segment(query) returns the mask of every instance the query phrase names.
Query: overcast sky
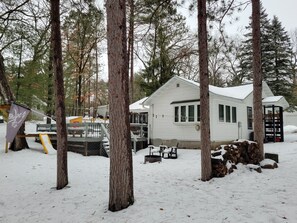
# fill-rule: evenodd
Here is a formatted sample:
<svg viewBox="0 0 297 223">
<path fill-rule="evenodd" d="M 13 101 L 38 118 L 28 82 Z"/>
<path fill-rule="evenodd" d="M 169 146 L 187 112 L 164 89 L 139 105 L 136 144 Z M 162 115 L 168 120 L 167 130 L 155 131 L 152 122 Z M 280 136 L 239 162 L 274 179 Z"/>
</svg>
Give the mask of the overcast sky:
<svg viewBox="0 0 297 223">
<path fill-rule="evenodd" d="M 297 1 L 295 0 L 262 0 L 263 4 L 270 18 L 274 15 L 276 15 L 280 20 L 286 28 L 287 31 L 290 31 L 296 28 L 297 28 Z"/>
<path fill-rule="evenodd" d="M 262 0 L 262 3 L 270 19 L 272 19 L 275 14 L 278 17 L 284 27 L 285 27 L 286 31 L 290 32 L 297 28 L 297 0 Z M 245 34 L 244 27 L 248 25 L 249 21 L 249 17 L 251 14 L 251 4 L 244 11 L 237 15 L 241 19 L 232 26 L 228 26 L 227 31 L 230 35 L 238 34 L 242 36 L 243 32 Z M 197 14 L 189 15 L 187 7 L 184 7 L 182 10 L 184 15 L 188 18 L 188 23 L 193 29 L 197 30 Z M 105 63 L 103 69 L 103 73 L 102 78 L 107 80 L 107 63 Z M 103 7 L 103 0 L 96 0 L 100 3 L 100 7 Z M 107 61 L 106 54 L 102 60 Z"/>
<path fill-rule="evenodd" d="M 265 8 L 269 18 L 272 19 L 274 15 L 276 15 L 282 23 L 282 24 L 288 32 L 289 32 L 297 28 L 297 1 L 295 0 L 262 0 L 262 3 L 264 7 Z M 241 20 L 237 23 L 241 24 L 243 22 L 244 26 L 240 25 L 243 27 L 247 25 L 249 21 L 248 22 L 248 18 L 251 14 L 251 5 L 242 13 Z M 236 31 L 240 31 L 240 28 L 239 30 Z"/>
<path fill-rule="evenodd" d="M 282 23 L 286 30 L 289 32 L 297 28 L 297 0 L 262 0 L 262 3 L 270 19 L 272 19 L 275 14 Z M 249 21 L 249 17 L 251 14 L 251 3 L 245 10 L 237 15 L 239 17 L 239 21 L 228 26 L 227 31 L 230 34 L 238 34 L 243 33 L 244 27 L 248 25 Z M 182 10 L 184 15 L 188 17 L 189 24 L 192 28 L 197 26 L 197 14 L 190 16 L 187 11 L 186 7 Z"/>
</svg>

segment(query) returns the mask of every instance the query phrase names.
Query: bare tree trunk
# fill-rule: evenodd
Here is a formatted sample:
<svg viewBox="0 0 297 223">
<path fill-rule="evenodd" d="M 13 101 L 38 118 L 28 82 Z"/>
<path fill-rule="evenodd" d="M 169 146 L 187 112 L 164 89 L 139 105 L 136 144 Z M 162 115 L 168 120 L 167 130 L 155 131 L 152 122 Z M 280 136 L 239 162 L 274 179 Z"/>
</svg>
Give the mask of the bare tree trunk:
<svg viewBox="0 0 297 223">
<path fill-rule="evenodd" d="M 207 21 L 206 10 L 206 0 L 198 0 L 198 29 L 199 51 L 199 61 L 200 83 L 200 97 L 201 119 L 201 181 L 207 181 L 212 178 L 211 155 L 210 127 L 209 108 L 209 83 L 208 66 L 207 31 L 207 24 L 206 26 Z"/>
<path fill-rule="evenodd" d="M 128 207 L 134 203 L 133 180 L 132 152 L 131 145 L 130 127 L 129 120 L 129 83 L 128 68 L 127 64 L 128 60 L 127 48 L 126 25 L 126 0 L 120 0 L 114 1 L 112 0 L 108 0 L 106 4 L 107 14 L 107 30 L 108 52 L 109 87 L 110 121 L 110 168 L 109 211 L 118 211 Z"/>
<path fill-rule="evenodd" d="M 9 104 L 13 101 L 14 101 L 14 96 L 11 90 L 9 85 L 5 74 L 4 59 L 0 51 L 0 88 L 1 96 L 3 97 L 3 101 L 4 101 Z"/>
<path fill-rule="evenodd" d="M 98 44 L 96 44 L 96 65 L 95 63 L 96 67 L 96 71 L 95 86 L 94 88 L 95 90 L 93 108 L 94 107 L 93 113 L 93 117 L 96 118 L 97 118 L 98 101 L 98 81 L 99 71 L 98 54 Z"/>
<path fill-rule="evenodd" d="M 83 115 L 83 114 L 82 110 L 83 112 L 82 104 L 83 106 L 82 93 L 82 75 L 83 74 L 79 73 L 78 80 L 78 115 Z"/>
<path fill-rule="evenodd" d="M 129 0 L 130 11 L 129 26 L 129 34 L 128 39 L 129 37 L 128 53 L 130 68 L 130 99 L 131 103 L 133 101 L 134 91 L 134 58 L 133 54 L 134 48 L 134 0 Z"/>
<path fill-rule="evenodd" d="M 57 135 L 57 190 L 64 188 L 68 183 L 67 157 L 67 133 L 66 124 L 65 109 L 64 98 L 65 100 L 64 91 L 63 73 L 62 60 L 61 33 L 60 28 L 60 0 L 51 0 L 51 21 L 52 25 L 51 36 L 51 41 L 53 52 L 53 68 L 55 80 L 55 92 L 56 100 L 55 107 L 56 113 Z"/>
<path fill-rule="evenodd" d="M 10 104 L 15 100 L 15 98 L 12 92 L 6 77 L 5 74 L 4 59 L 0 51 L 0 90 L 1 94 L 0 95 L 5 103 Z M 25 137 L 16 137 L 13 142 L 10 146 L 10 149 L 14 151 L 18 151 L 24 149 L 24 148 L 28 148 L 28 144 Z M 25 123 L 23 123 L 19 130 L 17 134 L 25 135 Z"/>
<path fill-rule="evenodd" d="M 21 66 L 22 62 L 23 48 L 23 36 L 21 36 L 21 43 L 19 57 L 19 61 L 18 70 L 17 77 L 17 81 L 16 86 L 17 84 L 16 91 L 16 101 L 18 101 L 19 96 L 19 92 L 21 80 Z"/>
<path fill-rule="evenodd" d="M 262 156 L 262 160 L 264 156 L 263 140 L 264 138 L 263 131 L 263 122 L 262 99 L 262 84 L 261 61 L 261 51 L 260 34 L 261 36 L 260 29 L 260 0 L 252 0 L 252 26 L 253 44 L 252 42 L 253 50 L 253 65 L 252 63 L 253 71 L 253 86 L 254 90 L 253 94 L 254 126 L 254 139 L 258 143 Z"/>
<path fill-rule="evenodd" d="M 53 54 L 52 49 L 50 46 L 49 55 L 48 74 L 48 79 L 47 100 L 47 104 L 46 113 L 48 117 L 46 123 L 49 124 L 51 123 L 51 119 L 50 118 L 48 118 L 52 116 L 53 108 Z"/>
</svg>

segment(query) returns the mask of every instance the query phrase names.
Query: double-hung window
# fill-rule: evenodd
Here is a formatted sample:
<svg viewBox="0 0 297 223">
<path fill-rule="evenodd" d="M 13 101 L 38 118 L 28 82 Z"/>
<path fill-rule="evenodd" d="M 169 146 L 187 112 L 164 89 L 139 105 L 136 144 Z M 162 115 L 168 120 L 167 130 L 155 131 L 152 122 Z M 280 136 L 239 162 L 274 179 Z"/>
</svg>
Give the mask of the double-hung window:
<svg viewBox="0 0 297 223">
<path fill-rule="evenodd" d="M 226 122 L 230 123 L 231 121 L 231 111 L 230 106 L 227 106 L 226 104 Z"/>
<path fill-rule="evenodd" d="M 186 122 L 187 118 L 186 113 L 186 106 L 181 106 L 181 120 L 179 121 L 184 122 Z"/>
<path fill-rule="evenodd" d="M 174 108 L 174 116 L 175 114 L 174 118 L 175 116 L 174 120 L 175 122 L 179 122 L 179 115 L 180 117 L 179 112 L 179 107 L 177 106 L 175 107 Z"/>
<path fill-rule="evenodd" d="M 197 105 L 197 121 L 200 122 L 200 116 L 201 118 L 200 109 L 200 105 Z"/>
<path fill-rule="evenodd" d="M 252 121 L 253 123 L 252 111 L 252 107 L 247 107 L 247 123 L 248 129 L 253 129 L 253 124 Z"/>
<path fill-rule="evenodd" d="M 188 108 L 188 122 L 194 122 L 195 118 L 194 109 L 195 108 L 194 105 L 189 105 Z"/>
<path fill-rule="evenodd" d="M 224 105 L 220 104 L 219 105 L 219 120 L 220 122 L 224 122 Z"/>
<path fill-rule="evenodd" d="M 237 112 L 236 107 L 232 107 L 232 123 L 236 123 L 237 121 Z"/>
</svg>

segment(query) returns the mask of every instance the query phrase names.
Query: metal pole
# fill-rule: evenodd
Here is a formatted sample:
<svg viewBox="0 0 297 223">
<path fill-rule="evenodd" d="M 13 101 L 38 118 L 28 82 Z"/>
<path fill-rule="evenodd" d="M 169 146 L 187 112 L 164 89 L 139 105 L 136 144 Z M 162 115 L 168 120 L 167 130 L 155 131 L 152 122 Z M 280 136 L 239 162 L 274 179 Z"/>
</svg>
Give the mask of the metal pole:
<svg viewBox="0 0 297 223">
<path fill-rule="evenodd" d="M 8 142 L 6 141 L 5 149 L 5 153 L 8 153 Z"/>
</svg>

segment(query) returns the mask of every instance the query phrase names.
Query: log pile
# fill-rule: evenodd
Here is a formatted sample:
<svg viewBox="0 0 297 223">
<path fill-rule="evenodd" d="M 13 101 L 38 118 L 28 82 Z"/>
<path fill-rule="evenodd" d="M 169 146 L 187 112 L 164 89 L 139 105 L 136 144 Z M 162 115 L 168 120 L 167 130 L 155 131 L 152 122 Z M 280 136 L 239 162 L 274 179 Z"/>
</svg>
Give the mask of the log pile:
<svg viewBox="0 0 297 223">
<path fill-rule="evenodd" d="M 212 166 L 212 171 L 213 177 L 223 177 L 227 174 L 233 172 L 234 169 L 236 169 L 236 164 L 241 163 L 246 165 L 251 164 L 259 165 L 261 158 L 261 153 L 257 143 L 249 141 L 236 141 L 231 144 L 219 146 L 216 150 L 212 152 L 212 156 L 211 160 Z"/>
</svg>

